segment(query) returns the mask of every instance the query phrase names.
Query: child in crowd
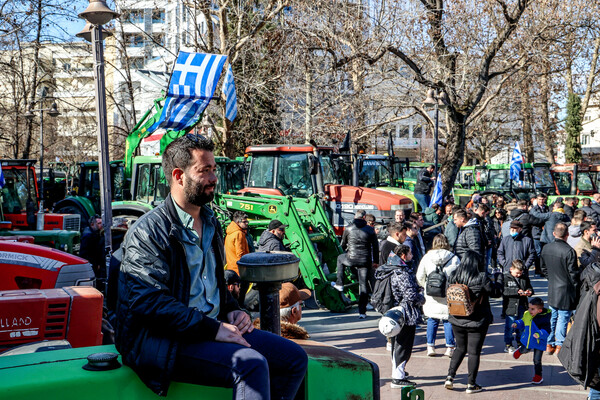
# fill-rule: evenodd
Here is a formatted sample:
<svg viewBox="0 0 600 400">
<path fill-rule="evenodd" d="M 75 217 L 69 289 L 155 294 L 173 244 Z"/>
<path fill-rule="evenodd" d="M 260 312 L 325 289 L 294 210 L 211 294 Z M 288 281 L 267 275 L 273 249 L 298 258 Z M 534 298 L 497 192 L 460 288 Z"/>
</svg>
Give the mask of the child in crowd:
<svg viewBox="0 0 600 400">
<path fill-rule="evenodd" d="M 511 353 L 517 349 L 512 344 L 514 331 L 513 324 L 517 319 L 522 318 L 524 313 L 528 307 L 528 303 L 527 298 L 533 295 L 534 291 L 529 278 L 525 270 L 525 266 L 522 260 L 517 259 L 513 261 L 508 273 L 504 274 L 503 302 L 507 303 L 504 334 L 505 347 L 504 352 Z M 516 335 L 517 348 L 520 346 L 520 336 L 517 330 Z"/>
<path fill-rule="evenodd" d="M 423 293 L 417 282 L 410 263 L 412 256 L 410 248 L 405 245 L 400 245 L 395 247 L 393 253 L 388 257 L 387 264 L 397 266 L 391 278 L 391 285 L 394 298 L 394 306 L 400 309 L 405 317 L 404 323 L 398 335 L 392 338 L 392 360 L 393 366 L 391 388 L 401 388 L 408 385 L 417 385 L 406 379 L 405 367 L 411 356 L 416 330 L 416 325 L 422 322 L 421 306 L 424 304 L 425 300 Z"/>
<path fill-rule="evenodd" d="M 543 382 L 542 373 L 542 357 L 543 353 L 546 348 L 547 340 L 551 328 L 550 326 L 551 312 L 544 308 L 544 303 L 541 298 L 536 297 L 530 300 L 528 309 L 521 320 L 517 320 L 512 326 L 523 331 L 521 338 L 521 346 L 513 354 L 513 358 L 518 359 L 523 354 L 531 350 L 535 351 L 533 359 L 534 365 L 534 375 L 531 384 L 540 384 Z"/>
</svg>

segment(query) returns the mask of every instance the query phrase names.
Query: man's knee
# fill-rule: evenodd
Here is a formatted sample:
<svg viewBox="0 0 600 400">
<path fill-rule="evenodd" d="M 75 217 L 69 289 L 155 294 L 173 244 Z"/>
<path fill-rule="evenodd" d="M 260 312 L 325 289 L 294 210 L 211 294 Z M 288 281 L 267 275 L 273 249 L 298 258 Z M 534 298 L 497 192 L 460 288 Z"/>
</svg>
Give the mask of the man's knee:
<svg viewBox="0 0 600 400">
<path fill-rule="evenodd" d="M 233 367 L 241 379 L 250 376 L 257 376 L 264 375 L 268 379 L 269 368 L 268 367 L 268 363 L 266 359 L 262 354 L 255 350 L 250 348 L 243 348 L 235 353 L 233 360 Z"/>
<path fill-rule="evenodd" d="M 290 368 L 294 371 L 300 374 L 304 375 L 306 371 L 308 363 L 308 358 L 307 354 L 303 348 L 296 343 L 290 341 L 288 346 L 287 353 L 289 355 L 290 363 Z"/>
</svg>

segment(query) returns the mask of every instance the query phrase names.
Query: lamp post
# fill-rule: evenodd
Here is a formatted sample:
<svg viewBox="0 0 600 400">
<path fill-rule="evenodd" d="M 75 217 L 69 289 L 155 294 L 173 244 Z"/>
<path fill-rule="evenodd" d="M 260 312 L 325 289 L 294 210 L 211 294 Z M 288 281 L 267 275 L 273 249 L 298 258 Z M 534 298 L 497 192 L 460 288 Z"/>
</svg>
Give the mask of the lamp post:
<svg viewBox="0 0 600 400">
<path fill-rule="evenodd" d="M 437 91 L 436 89 L 430 88 L 427 93 L 427 97 L 424 102 L 424 107 L 427 109 L 434 109 L 435 111 L 434 143 L 434 156 L 435 175 L 436 179 L 438 175 L 438 139 L 439 117 L 439 109 L 444 109 L 446 106 L 446 93 L 443 91 Z"/>
<path fill-rule="evenodd" d="M 107 268 L 112 252 L 112 237 L 111 233 L 112 217 L 111 201 L 112 197 L 111 190 L 109 158 L 106 101 L 103 46 L 103 25 L 120 15 L 109 8 L 104 0 L 90 0 L 87 9 L 78 15 L 89 23 L 77 36 L 92 42 L 94 54 L 94 68 L 97 126 L 97 130 L 99 154 L 99 162 L 100 184 L 102 188 L 101 204 L 105 243 L 106 264 Z"/>
<path fill-rule="evenodd" d="M 27 120 L 32 120 L 35 116 L 34 112 L 40 112 L 40 187 L 39 210 L 37 216 L 37 230 L 43 230 L 44 220 L 44 161 L 44 112 L 47 112 L 50 116 L 54 118 L 60 115 L 60 112 L 58 111 L 56 102 L 53 102 L 51 108 L 45 108 L 33 109 L 35 103 L 40 103 L 47 99 L 44 95 L 38 101 L 31 102 L 27 111 L 24 116 Z"/>
</svg>

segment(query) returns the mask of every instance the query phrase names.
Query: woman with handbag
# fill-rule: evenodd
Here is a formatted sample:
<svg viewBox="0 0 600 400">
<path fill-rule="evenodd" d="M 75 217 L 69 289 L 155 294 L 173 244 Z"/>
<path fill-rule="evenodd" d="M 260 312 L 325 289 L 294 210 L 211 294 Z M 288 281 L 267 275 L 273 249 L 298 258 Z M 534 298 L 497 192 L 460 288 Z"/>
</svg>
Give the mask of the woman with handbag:
<svg viewBox="0 0 600 400">
<path fill-rule="evenodd" d="M 435 348 L 435 341 L 439 324 L 443 324 L 446 344 L 446 352 L 443 354 L 448 357 L 452 356 L 455 346 L 455 341 L 451 325 L 448 320 L 449 314 L 445 294 L 446 284 L 445 280 L 458 266 L 460 262 L 459 258 L 451 252 L 448 240 L 445 235 L 439 234 L 434 237 L 431 250 L 428 251 L 420 262 L 416 275 L 417 281 L 421 287 L 425 288 L 425 303 L 422 310 L 427 318 L 427 355 L 431 357 L 436 355 Z M 443 282 L 440 278 L 439 274 L 442 274 Z"/>
</svg>

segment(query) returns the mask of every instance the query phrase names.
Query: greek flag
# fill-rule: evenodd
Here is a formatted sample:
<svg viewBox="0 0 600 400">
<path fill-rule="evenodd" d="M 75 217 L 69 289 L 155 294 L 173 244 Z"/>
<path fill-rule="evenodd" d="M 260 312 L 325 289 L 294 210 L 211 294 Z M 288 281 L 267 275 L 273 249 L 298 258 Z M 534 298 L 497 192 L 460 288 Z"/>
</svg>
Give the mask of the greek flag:
<svg viewBox="0 0 600 400">
<path fill-rule="evenodd" d="M 227 57 L 223 55 L 196 53 L 189 53 L 180 51 L 170 78 L 167 95 L 159 120 L 149 128 L 147 132 L 152 132 L 160 127 L 169 130 L 180 131 L 195 125 L 212 98 Z"/>
<path fill-rule="evenodd" d="M 430 207 L 434 204 L 439 204 L 437 205 L 442 206 L 443 201 L 442 194 L 442 181 L 441 174 L 438 174 L 438 175 L 434 189 L 429 206 Z"/>
<path fill-rule="evenodd" d="M 522 155 L 518 142 L 516 142 L 513 152 L 512 157 L 510 164 L 510 178 L 515 181 L 520 182 L 519 176 L 521 169 L 521 165 L 524 161 Z"/>
<path fill-rule="evenodd" d="M 5 180 L 1 165 L 0 166 L 0 188 L 4 188 L 3 187 L 5 184 Z"/>
<path fill-rule="evenodd" d="M 236 118 L 238 109 L 237 108 L 237 101 L 235 84 L 232 69 L 230 64 L 228 67 L 222 89 L 223 94 L 226 96 L 226 118 L 232 122 Z"/>
</svg>

